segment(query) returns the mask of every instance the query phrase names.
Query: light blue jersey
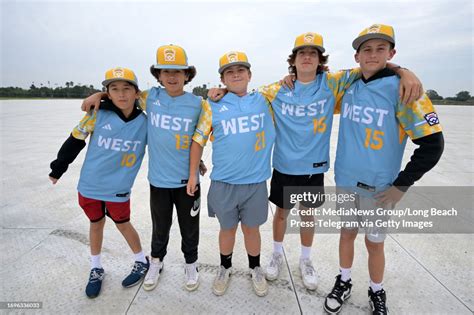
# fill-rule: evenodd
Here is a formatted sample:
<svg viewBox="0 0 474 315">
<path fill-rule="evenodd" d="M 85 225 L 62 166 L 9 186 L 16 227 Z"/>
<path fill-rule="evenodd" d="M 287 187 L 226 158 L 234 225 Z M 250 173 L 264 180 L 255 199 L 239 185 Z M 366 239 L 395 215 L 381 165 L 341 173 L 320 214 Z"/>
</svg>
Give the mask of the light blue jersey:
<svg viewBox="0 0 474 315">
<path fill-rule="evenodd" d="M 272 105 L 275 117 L 277 135 L 273 155 L 273 167 L 281 173 L 292 175 L 302 175 L 324 173 L 329 169 L 330 163 L 329 152 L 331 131 L 336 102 L 341 98 L 345 90 L 354 80 L 358 79 L 360 75 L 358 70 L 346 70 L 334 74 L 325 72 L 317 74 L 314 81 L 307 83 L 296 82 L 293 90 L 274 84 L 258 89 Z"/>
<path fill-rule="evenodd" d="M 341 110 L 339 133 L 335 166 L 335 180 L 337 186 L 352 187 L 358 187 L 372 192 L 384 190 L 393 183 L 399 173 L 407 138 L 417 139 L 440 131 L 442 127 L 430 117 L 437 116 L 430 101 L 425 95 L 420 100 L 405 106 L 399 101 L 399 79 L 394 73 L 366 82 L 362 80 L 355 82 L 348 90 L 343 98 Z"/>
<path fill-rule="evenodd" d="M 102 110 L 96 113 L 94 129 L 89 144 L 84 163 L 82 168 L 78 185 L 78 191 L 84 196 L 88 198 L 106 201 L 119 202 L 127 201 L 130 197 L 131 189 L 142 162 L 145 151 L 147 136 L 147 129 L 146 116 L 142 113 L 134 119 L 128 122 L 124 122 L 114 111 Z"/>
<path fill-rule="evenodd" d="M 146 92 L 145 96 L 146 100 L 146 109 L 148 116 L 149 166 L 149 170 L 148 179 L 152 186 L 164 188 L 176 188 L 185 186 L 188 180 L 189 174 L 189 158 L 191 141 L 201 110 L 201 98 L 190 93 L 185 92 L 183 95 L 176 97 L 170 97 L 167 93 L 165 89 L 155 87 Z"/>
<path fill-rule="evenodd" d="M 203 109 L 193 140 L 204 147 L 212 130 L 213 144 L 213 151 L 212 156 L 213 168 L 210 176 L 211 180 L 224 182 L 230 184 L 251 184 L 263 182 L 271 177 L 271 170 L 270 157 L 275 138 L 275 130 L 269 105 L 263 96 L 259 93 L 251 93 L 241 97 L 229 92 L 218 102 L 204 102 Z"/>
</svg>

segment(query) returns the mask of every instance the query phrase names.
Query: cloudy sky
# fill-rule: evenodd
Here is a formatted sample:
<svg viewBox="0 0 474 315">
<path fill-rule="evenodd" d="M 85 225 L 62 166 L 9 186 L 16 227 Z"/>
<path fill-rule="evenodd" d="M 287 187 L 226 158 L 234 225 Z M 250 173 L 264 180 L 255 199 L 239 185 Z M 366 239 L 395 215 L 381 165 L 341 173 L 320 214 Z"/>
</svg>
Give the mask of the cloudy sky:
<svg viewBox="0 0 474 315">
<path fill-rule="evenodd" d="M 220 83 L 217 71 L 219 57 L 229 50 L 242 50 L 248 54 L 253 70 L 252 88 L 278 80 L 287 72 L 286 58 L 291 51 L 296 36 L 307 31 L 317 32 L 323 35 L 331 70 L 355 67 L 351 42 L 362 29 L 374 23 L 390 24 L 395 28 L 397 53 L 393 61 L 414 71 L 422 80 L 426 89 L 433 89 L 443 96 L 452 96 L 461 90 L 469 90 L 473 95 L 473 0 L 359 1 L 338 0 L 326 1 L 184 1 L 21 1 L 1 0 L 1 86 L 29 87 L 34 81 L 35 85 L 65 86 L 66 80 L 99 87 L 105 70 L 117 66 L 129 67 L 137 73 L 142 90 L 157 84 L 147 69 L 155 62 L 157 46 L 173 43 L 186 48 L 190 63 L 196 66 L 198 74 L 189 86 Z"/>
</svg>

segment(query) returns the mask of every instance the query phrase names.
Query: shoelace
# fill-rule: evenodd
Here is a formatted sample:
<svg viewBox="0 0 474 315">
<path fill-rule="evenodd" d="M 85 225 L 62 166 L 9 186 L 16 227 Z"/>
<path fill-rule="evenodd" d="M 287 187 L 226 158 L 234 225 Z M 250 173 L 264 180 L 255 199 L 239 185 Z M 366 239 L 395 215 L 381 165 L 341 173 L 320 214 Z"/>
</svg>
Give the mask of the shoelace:
<svg viewBox="0 0 474 315">
<path fill-rule="evenodd" d="M 150 266 L 146 276 L 146 279 L 153 278 L 159 270 L 159 264 L 157 263 L 152 263 L 154 262 L 150 263 Z"/>
<path fill-rule="evenodd" d="M 380 313 L 386 313 L 386 306 L 384 301 L 382 297 L 383 292 L 381 291 L 379 291 L 375 293 L 375 297 L 374 302 L 375 312 Z"/>
<path fill-rule="evenodd" d="M 132 269 L 132 273 L 139 273 L 140 271 L 141 264 L 139 262 L 135 262 L 135 263 Z"/>
<path fill-rule="evenodd" d="M 304 271 L 306 275 L 314 276 L 315 272 L 314 267 L 312 266 L 310 261 L 308 260 L 304 262 L 304 267 L 305 265 Z"/>
<path fill-rule="evenodd" d="M 193 281 L 196 277 L 196 273 L 197 273 L 196 267 L 193 263 L 192 265 L 186 265 L 186 273 L 188 280 L 192 279 Z"/>
<path fill-rule="evenodd" d="M 280 263 L 281 256 L 276 254 L 273 254 L 273 256 L 270 262 L 270 267 L 275 267 L 279 266 L 279 261 Z"/>
<path fill-rule="evenodd" d="M 331 297 L 337 298 L 341 298 L 345 290 L 347 289 L 345 285 L 341 281 L 336 284 L 330 294 Z"/>
<path fill-rule="evenodd" d="M 255 277 L 257 282 L 259 282 L 263 281 L 263 272 L 261 268 L 257 267 L 255 267 L 254 271 Z"/>
<path fill-rule="evenodd" d="M 225 268 L 221 266 L 220 271 L 219 269 L 218 280 L 221 281 L 225 279 L 225 277 L 227 269 L 225 269 Z"/>
<path fill-rule="evenodd" d="M 90 280 L 96 280 L 100 279 L 101 276 L 97 270 L 93 270 L 91 271 Z"/>
</svg>

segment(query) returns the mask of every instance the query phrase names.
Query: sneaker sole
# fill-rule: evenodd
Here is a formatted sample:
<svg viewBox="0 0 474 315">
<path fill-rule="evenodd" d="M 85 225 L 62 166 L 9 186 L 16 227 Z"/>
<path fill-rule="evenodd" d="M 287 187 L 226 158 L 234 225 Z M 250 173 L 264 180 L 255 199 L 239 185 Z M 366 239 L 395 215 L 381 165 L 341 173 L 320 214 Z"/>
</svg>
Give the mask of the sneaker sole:
<svg viewBox="0 0 474 315">
<path fill-rule="evenodd" d="M 145 275 L 144 276 L 140 278 L 137 282 L 130 284 L 126 286 L 122 285 L 125 288 L 130 288 L 135 286 L 138 285 L 144 281 Z"/>
<path fill-rule="evenodd" d="M 200 282 L 198 281 L 195 285 L 191 286 L 185 285 L 185 289 L 189 292 L 195 291 L 199 286 Z"/>
<path fill-rule="evenodd" d="M 255 287 L 253 287 L 254 291 L 257 296 L 262 297 L 266 296 L 268 293 L 268 288 L 264 291 L 259 292 Z"/>
<path fill-rule="evenodd" d="M 337 314 L 341 312 L 343 305 L 342 303 L 341 307 L 336 311 L 332 311 L 327 309 L 326 307 L 326 303 L 324 303 L 323 307 L 325 311 L 329 314 Z M 350 291 L 349 295 L 348 295 L 343 299 L 343 303 L 344 302 L 350 298 L 351 297 L 351 293 Z"/>
<path fill-rule="evenodd" d="M 279 275 L 278 273 L 276 276 L 273 276 L 266 273 L 265 274 L 265 278 L 270 281 L 274 281 L 278 279 Z"/>
<path fill-rule="evenodd" d="M 229 278 L 227 283 L 223 291 L 216 291 L 214 287 L 212 288 L 212 292 L 217 296 L 221 296 L 225 294 L 229 286 L 230 282 L 230 278 Z"/>
<path fill-rule="evenodd" d="M 221 296 L 225 294 L 229 285 L 227 285 L 223 291 L 217 291 L 213 288 L 212 287 L 212 292 L 217 296 Z"/>
<path fill-rule="evenodd" d="M 306 289 L 309 290 L 313 291 L 317 289 L 318 285 L 317 283 L 313 285 L 310 285 L 306 283 L 303 280 L 303 284 Z"/>
</svg>

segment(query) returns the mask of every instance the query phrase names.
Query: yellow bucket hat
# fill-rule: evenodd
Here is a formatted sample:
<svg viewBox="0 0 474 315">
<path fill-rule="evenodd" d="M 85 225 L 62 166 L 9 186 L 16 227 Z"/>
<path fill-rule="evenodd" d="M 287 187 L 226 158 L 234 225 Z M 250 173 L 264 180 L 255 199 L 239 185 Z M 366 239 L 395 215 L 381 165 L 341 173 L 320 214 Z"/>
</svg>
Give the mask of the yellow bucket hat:
<svg viewBox="0 0 474 315">
<path fill-rule="evenodd" d="M 130 83 L 134 85 L 138 88 L 138 81 L 136 76 L 134 72 L 131 70 L 127 68 L 120 67 L 116 67 L 116 68 L 109 69 L 105 74 L 105 80 L 101 84 L 105 87 L 111 83 L 115 81 L 125 81 Z"/>
<path fill-rule="evenodd" d="M 321 53 L 325 53 L 325 48 L 323 46 L 323 38 L 320 34 L 312 32 L 308 32 L 300 35 L 295 39 L 294 47 L 292 51 L 293 52 L 301 48 L 308 47 L 314 47 L 320 51 Z"/>
<path fill-rule="evenodd" d="M 386 40 L 395 45 L 395 36 L 393 27 L 388 25 L 380 24 L 375 24 L 363 30 L 353 42 L 352 47 L 357 51 L 361 45 L 366 41 L 372 39 L 381 39 Z"/>
<path fill-rule="evenodd" d="M 189 67 L 187 57 L 185 50 L 181 47 L 176 45 L 169 44 L 171 45 L 166 45 L 162 46 L 157 49 L 156 58 L 157 62 L 154 66 L 154 68 L 159 69 L 188 69 Z"/>
</svg>

